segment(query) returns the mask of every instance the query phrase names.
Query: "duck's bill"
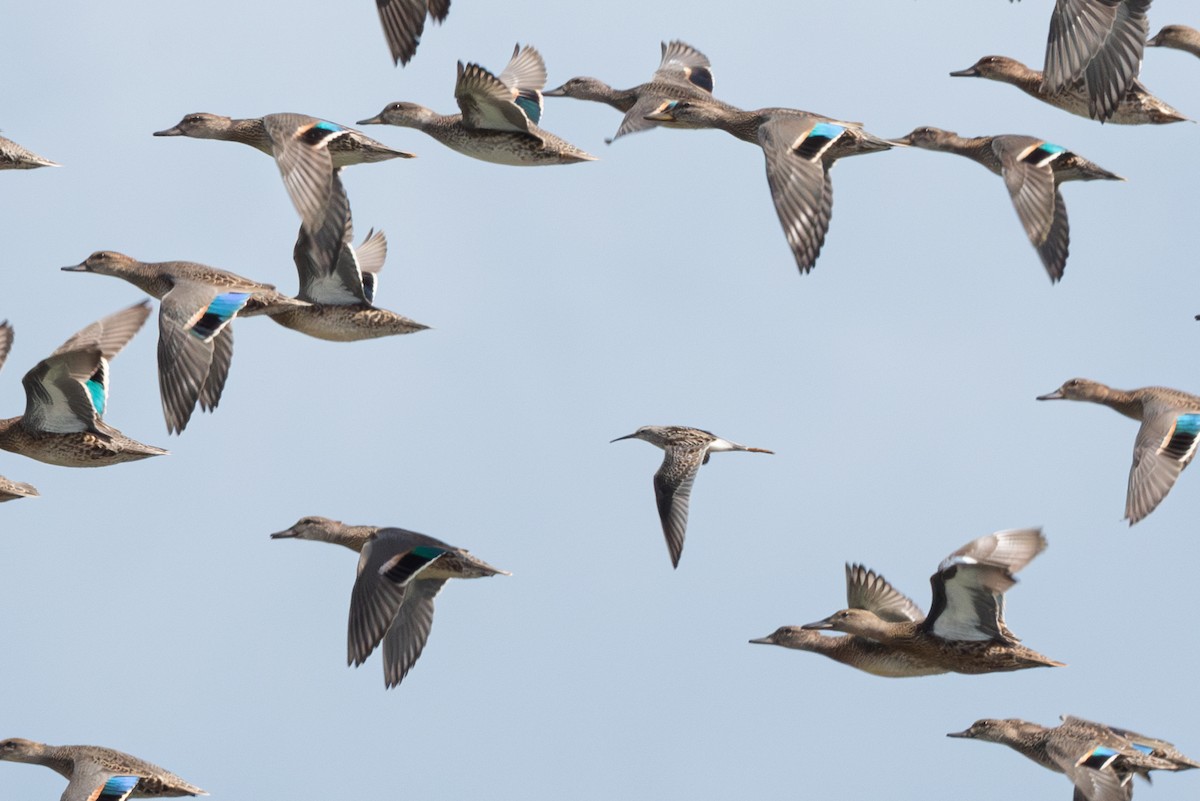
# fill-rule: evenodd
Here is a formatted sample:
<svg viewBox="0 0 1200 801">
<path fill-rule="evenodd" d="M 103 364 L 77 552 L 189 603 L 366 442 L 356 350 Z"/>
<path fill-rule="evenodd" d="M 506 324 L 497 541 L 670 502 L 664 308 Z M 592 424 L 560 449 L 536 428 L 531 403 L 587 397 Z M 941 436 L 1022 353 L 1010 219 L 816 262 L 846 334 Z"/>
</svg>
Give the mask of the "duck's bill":
<svg viewBox="0 0 1200 801">
<path fill-rule="evenodd" d="M 1036 399 L 1040 401 L 1062 399 L 1065 397 L 1061 389 L 1059 389 L 1050 393 L 1042 395 L 1036 397 Z"/>
<path fill-rule="evenodd" d="M 760 637 L 762 638 L 750 639 L 748 642 L 752 644 L 774 644 L 774 643 L 770 636 Z"/>
<path fill-rule="evenodd" d="M 979 73 L 978 69 L 973 66 L 962 70 L 953 71 L 948 74 L 952 77 L 978 77 L 980 73 Z"/>
<path fill-rule="evenodd" d="M 373 117 L 357 121 L 356 124 L 358 125 L 362 125 L 383 124 L 381 119 L 378 115 Z"/>
<path fill-rule="evenodd" d="M 159 137 L 172 136 L 179 136 L 184 135 L 182 129 L 181 131 L 178 125 L 164 130 L 154 132 L 153 136 Z"/>
<path fill-rule="evenodd" d="M 542 92 L 543 96 L 553 97 L 566 96 L 565 85 L 551 90 L 546 90 Z"/>
<path fill-rule="evenodd" d="M 274 539 L 291 538 L 297 537 L 293 529 L 289 529 L 282 531 L 270 534 L 270 538 Z"/>
<path fill-rule="evenodd" d="M 73 272 L 85 272 L 86 268 L 85 263 L 80 263 L 80 264 L 68 266 L 64 266 L 60 268 L 62 271 Z"/>
<path fill-rule="evenodd" d="M 827 618 L 822 620 L 802 625 L 800 629 L 809 630 L 828 630 L 833 628 L 833 624 L 829 618 Z"/>
</svg>

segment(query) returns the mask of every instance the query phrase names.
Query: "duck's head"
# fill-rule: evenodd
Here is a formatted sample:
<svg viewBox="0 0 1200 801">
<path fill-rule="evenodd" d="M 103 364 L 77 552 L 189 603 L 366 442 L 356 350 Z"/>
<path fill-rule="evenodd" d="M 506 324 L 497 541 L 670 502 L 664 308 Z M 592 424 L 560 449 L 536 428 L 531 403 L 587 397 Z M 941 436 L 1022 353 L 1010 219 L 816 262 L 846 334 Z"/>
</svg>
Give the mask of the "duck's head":
<svg viewBox="0 0 1200 801">
<path fill-rule="evenodd" d="M 556 89 L 545 91 L 541 94 L 550 97 L 569 97 L 579 99 L 603 102 L 612 92 L 611 86 L 597 79 L 590 77 L 582 76 L 572 78 Z"/>
<path fill-rule="evenodd" d="M 802 629 L 811 631 L 830 630 L 867 637 L 871 637 L 878 634 L 887 628 L 888 624 L 871 611 L 855 608 L 847 608 L 839 611 L 822 620 L 803 625 Z"/>
<path fill-rule="evenodd" d="M 1059 389 L 1047 394 L 1037 396 L 1037 400 L 1053 400 L 1060 399 L 1083 400 L 1093 400 L 1102 396 L 1108 391 L 1108 387 L 1098 382 L 1082 378 L 1073 378 L 1064 383 Z"/>
<path fill-rule="evenodd" d="M 1165 26 L 1154 36 L 1147 40 L 1146 45 L 1150 46 L 1183 48 L 1185 43 L 1197 38 L 1197 31 L 1183 25 L 1174 24 Z"/>
<path fill-rule="evenodd" d="M 137 263 L 133 258 L 114 251 L 96 251 L 81 263 L 76 265 L 62 267 L 61 270 L 71 272 L 88 272 L 106 275 L 119 275 L 126 274 L 131 266 Z"/>
<path fill-rule="evenodd" d="M 904 137 L 888 140 L 893 144 L 910 146 L 933 150 L 945 150 L 948 144 L 958 138 L 957 133 L 929 126 L 923 126 L 915 129 Z"/>
<path fill-rule="evenodd" d="M 1006 744 L 1019 740 L 1024 734 L 1041 731 L 1044 727 L 1019 719 L 979 719 L 964 731 L 947 733 L 946 737 L 969 739 L 976 739 L 991 742 Z"/>
<path fill-rule="evenodd" d="M 153 136 L 186 136 L 194 138 L 222 138 L 222 134 L 230 129 L 232 122 L 231 118 L 224 116 L 207 113 L 195 113 L 187 115 L 174 127 L 160 131 L 154 132 Z"/>
<path fill-rule="evenodd" d="M 694 100 L 669 100 L 662 103 L 650 113 L 645 115 L 644 119 L 658 122 L 669 127 L 695 128 L 700 127 L 713 127 L 720 118 L 722 110 L 717 105 Z"/>
<path fill-rule="evenodd" d="M 343 528 L 344 524 L 338 521 L 318 516 L 307 516 L 302 518 L 290 528 L 270 535 L 271 539 L 293 538 L 309 540 L 325 541 L 329 539 L 331 535 Z"/>
<path fill-rule="evenodd" d="M 972 67 L 948 73 L 953 77 L 977 77 L 1005 81 L 1021 75 L 1030 71 L 1028 67 L 1016 60 L 1005 56 L 990 55 L 979 59 Z"/>
<path fill-rule="evenodd" d="M 386 124 L 404 127 L 421 127 L 435 116 L 433 111 L 416 103 L 404 102 L 395 102 L 387 105 L 377 116 L 357 121 L 358 125 Z"/>
<path fill-rule="evenodd" d="M 0 741 L 0 760 L 23 762 L 28 761 L 40 755 L 46 749 L 43 744 L 21 738 L 11 738 Z"/>
<path fill-rule="evenodd" d="M 771 634 L 764 637 L 748 640 L 753 644 L 769 644 L 799 650 L 813 650 L 812 645 L 817 641 L 821 640 L 824 636 L 817 631 L 798 626 L 782 626 Z"/>
</svg>

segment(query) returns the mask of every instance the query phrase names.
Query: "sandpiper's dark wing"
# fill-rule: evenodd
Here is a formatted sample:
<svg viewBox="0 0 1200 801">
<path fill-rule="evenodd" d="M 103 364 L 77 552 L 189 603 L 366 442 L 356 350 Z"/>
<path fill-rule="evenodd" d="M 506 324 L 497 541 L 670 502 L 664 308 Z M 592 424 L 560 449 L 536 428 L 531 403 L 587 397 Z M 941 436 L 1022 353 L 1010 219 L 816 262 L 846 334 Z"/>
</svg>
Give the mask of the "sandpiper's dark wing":
<svg viewBox="0 0 1200 801">
<path fill-rule="evenodd" d="M 707 443 L 699 446 L 670 446 L 665 449 L 664 460 L 654 477 L 654 489 L 663 530 L 673 566 L 677 567 L 682 552 L 688 517 L 688 505 L 693 482 L 705 456 Z"/>
<path fill-rule="evenodd" d="M 1016 583 L 1013 575 L 1045 548 L 1046 542 L 1039 528 L 1001 531 L 974 540 L 948 556 L 930 578 L 933 596 L 930 611 L 923 624 L 925 630 L 946 640 L 1014 640 L 1003 621 L 1003 594 Z"/>
</svg>

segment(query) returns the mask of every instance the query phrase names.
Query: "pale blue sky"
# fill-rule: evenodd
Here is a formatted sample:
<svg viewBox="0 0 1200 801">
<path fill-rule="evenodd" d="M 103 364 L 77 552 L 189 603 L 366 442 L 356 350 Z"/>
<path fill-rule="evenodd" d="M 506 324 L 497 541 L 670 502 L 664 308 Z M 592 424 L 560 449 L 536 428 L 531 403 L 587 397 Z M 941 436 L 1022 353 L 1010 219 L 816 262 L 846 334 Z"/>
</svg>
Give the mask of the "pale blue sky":
<svg viewBox="0 0 1200 801">
<path fill-rule="evenodd" d="M 392 67 L 372 3 L 114 3 L 16 4 L 5 12 L 3 134 L 66 167 L 0 175 L 0 316 L 15 325 L 16 343 L 0 377 L 0 415 L 22 412 L 21 375 L 78 329 L 143 297 L 124 281 L 58 272 L 98 249 L 207 263 L 296 291 L 291 252 L 298 222 L 271 159 L 238 144 L 150 137 L 192 111 L 248 116 L 292 110 L 350 124 L 402 99 L 451 112 L 456 59 L 501 69 L 517 40 L 544 54 L 552 86 L 580 74 L 631 87 L 655 70 L 660 41 L 680 37 L 712 58 L 718 96 L 743 107 L 785 105 L 864 122 L 872 133 L 896 137 L 918 126 L 1046 136 L 1130 180 L 1064 186 L 1073 236 L 1064 281 L 1051 287 L 998 178 L 960 157 L 914 150 L 867 155 L 836 166 L 833 224 L 814 273 L 798 276 L 769 199 L 760 151 L 719 132 L 649 131 L 606 146 L 621 114 L 601 105 L 547 98 L 543 126 L 600 157 L 598 163 L 524 170 L 471 161 L 413 130 L 372 126 L 367 132 L 420 158 L 351 168 L 344 175 L 359 232 L 382 226 L 391 246 L 377 301 L 433 328 L 417 335 L 351 344 L 317 342 L 259 318 L 237 321 L 234 363 L 219 410 L 169 438 L 159 409 L 153 319 L 113 364 L 109 423 L 173 455 L 100 470 L 67 470 L 0 452 L 0 474 L 37 485 L 43 497 L 0 505 L 1 736 L 112 746 L 164 765 L 223 799 L 698 798 L 962 799 L 1068 798 L 1069 783 L 1002 747 L 945 739 L 980 717 L 1020 717 L 1052 724 L 1064 712 L 1157 734 L 1200 756 L 1194 594 L 1200 478 L 1187 472 L 1157 512 L 1131 530 L 1121 519 L 1136 423 L 1098 406 L 1033 401 L 1077 374 L 1125 388 L 1158 384 L 1199 392 L 1195 126 L 1105 126 L 1046 107 L 1006 85 L 946 76 L 993 52 L 1040 65 L 1052 1 L 761 3 L 752 6 L 618 1 L 599 6 L 460 0 L 403 71 Z M 882 680 L 810 654 L 746 644 L 780 626 L 817 620 L 844 605 L 843 562 L 866 562 L 927 608 L 929 574 L 949 551 L 994 529 L 1042 525 L 1050 544 L 1008 596 L 1008 623 L 1027 645 L 1071 666 L 1009 674 Z M 425 654 L 398 690 L 385 691 L 378 655 L 356 671 L 344 666 L 346 617 L 356 558 L 344 548 L 267 539 L 305 514 L 414 529 L 462 546 L 515 575 L 448 585 Z M 671 571 L 650 487 L 662 453 L 643 442 L 607 443 L 645 424 L 686 424 L 777 454 L 718 454 L 697 478 L 681 568 Z M 1200 116 L 1200 60 L 1152 48 L 1143 63 L 1144 83 L 1183 112 Z M 47 769 L 0 763 L 0 798 L 57 799 L 64 781 Z M 1136 791 L 1154 801 L 1195 799 L 1200 777 L 1181 773 Z M 1151 25 L 1200 22 L 1190 0 L 1155 0 Z"/>
</svg>

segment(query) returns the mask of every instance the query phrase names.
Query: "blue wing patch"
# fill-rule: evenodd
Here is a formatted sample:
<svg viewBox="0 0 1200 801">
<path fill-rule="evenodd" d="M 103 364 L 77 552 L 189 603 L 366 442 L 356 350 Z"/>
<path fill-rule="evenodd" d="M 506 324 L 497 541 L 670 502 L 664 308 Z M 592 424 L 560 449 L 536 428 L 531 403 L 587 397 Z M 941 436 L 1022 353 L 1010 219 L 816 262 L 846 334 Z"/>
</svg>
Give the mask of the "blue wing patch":
<svg viewBox="0 0 1200 801">
<path fill-rule="evenodd" d="M 543 109 L 541 92 L 533 90 L 521 90 L 518 94 L 514 101 L 527 117 L 536 125 L 540 123 L 540 119 Z"/>
<path fill-rule="evenodd" d="M 215 297 L 201 316 L 191 327 L 191 333 L 201 339 L 206 341 L 210 339 L 240 311 L 246 304 L 251 295 L 247 293 L 230 292 L 221 294 Z"/>
<path fill-rule="evenodd" d="M 89 379 L 85 384 L 90 396 L 93 406 L 96 411 L 97 415 L 102 417 L 105 411 L 106 403 L 106 394 L 102 383 L 94 379 Z"/>
<path fill-rule="evenodd" d="M 1097 746 L 1081 758 L 1077 764 L 1089 768 L 1100 770 L 1107 766 L 1119 756 L 1119 752 L 1111 748 L 1103 746 Z"/>
<path fill-rule="evenodd" d="M 1196 445 L 1197 436 L 1200 435 L 1200 414 L 1182 414 L 1176 420 L 1172 431 L 1160 452 L 1165 454 L 1176 460 L 1181 461 L 1187 458 L 1193 452 Z"/>
<path fill-rule="evenodd" d="M 428 546 L 418 546 L 410 551 L 399 555 L 390 560 L 381 567 L 380 574 L 388 580 L 400 585 L 406 584 L 416 573 L 433 561 L 448 552 L 444 549 Z"/>
<path fill-rule="evenodd" d="M 808 161 L 816 161 L 832 143 L 845 132 L 845 127 L 828 123 L 817 123 L 800 144 L 793 149 L 802 158 Z"/>
<path fill-rule="evenodd" d="M 95 801 L 123 801 L 136 786 L 139 780 L 138 776 L 114 776 L 107 781 L 95 797 Z"/>
</svg>

